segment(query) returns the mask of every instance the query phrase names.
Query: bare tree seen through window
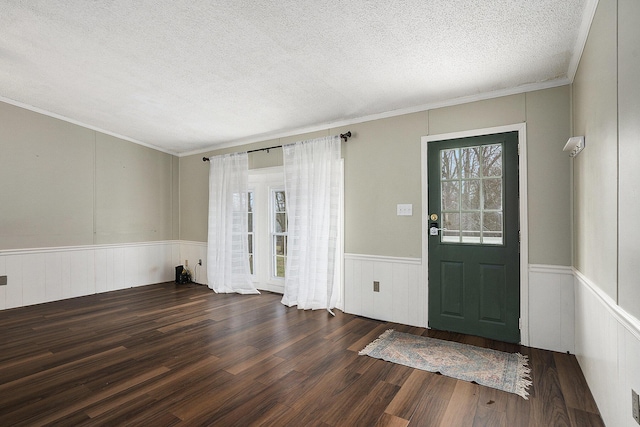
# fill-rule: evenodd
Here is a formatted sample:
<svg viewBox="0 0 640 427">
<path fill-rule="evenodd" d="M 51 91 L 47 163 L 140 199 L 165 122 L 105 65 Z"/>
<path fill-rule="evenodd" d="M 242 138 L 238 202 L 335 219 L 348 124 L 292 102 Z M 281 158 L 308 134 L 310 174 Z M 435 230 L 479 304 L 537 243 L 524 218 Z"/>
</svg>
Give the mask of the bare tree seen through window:
<svg viewBox="0 0 640 427">
<path fill-rule="evenodd" d="M 273 267 L 274 277 L 285 278 L 287 250 L 288 226 L 286 208 L 286 195 L 284 190 L 272 191 L 273 205 L 273 218 L 272 247 Z"/>
<path fill-rule="evenodd" d="M 251 274 L 254 274 L 254 239 L 253 218 L 254 196 L 253 192 L 251 190 L 248 194 L 248 212 L 247 216 L 248 220 L 248 224 L 247 228 L 248 232 L 248 244 L 249 262 L 250 270 Z"/>
<path fill-rule="evenodd" d="M 456 242 L 501 244 L 503 224 L 502 211 L 502 144 L 493 144 L 489 145 L 441 150 L 441 206 L 443 233 L 443 241 Z"/>
</svg>

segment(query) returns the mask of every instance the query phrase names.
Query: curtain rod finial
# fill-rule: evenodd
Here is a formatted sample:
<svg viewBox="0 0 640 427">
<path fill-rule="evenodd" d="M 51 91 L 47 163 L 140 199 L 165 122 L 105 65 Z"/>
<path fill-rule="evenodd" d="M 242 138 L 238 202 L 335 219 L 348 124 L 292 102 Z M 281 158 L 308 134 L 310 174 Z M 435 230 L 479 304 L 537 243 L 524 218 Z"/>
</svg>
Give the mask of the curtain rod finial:
<svg viewBox="0 0 640 427">
<path fill-rule="evenodd" d="M 209 158 L 205 157 L 202 158 L 203 162 L 206 162 L 210 160 Z"/>
<path fill-rule="evenodd" d="M 340 138 L 341 138 L 346 142 L 348 138 L 350 138 L 352 135 L 351 131 L 347 131 L 346 133 L 342 134 L 340 134 Z"/>
</svg>

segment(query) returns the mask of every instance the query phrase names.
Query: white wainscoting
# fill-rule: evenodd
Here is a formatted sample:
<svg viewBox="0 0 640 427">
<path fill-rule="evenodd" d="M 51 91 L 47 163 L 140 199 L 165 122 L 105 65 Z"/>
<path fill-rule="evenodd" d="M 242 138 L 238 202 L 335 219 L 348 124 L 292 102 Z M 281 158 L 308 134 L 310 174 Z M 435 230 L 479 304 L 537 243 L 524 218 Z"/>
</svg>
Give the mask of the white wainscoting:
<svg viewBox="0 0 640 427">
<path fill-rule="evenodd" d="M 199 284 L 206 285 L 208 284 L 207 279 L 207 242 L 185 241 L 180 241 L 180 265 L 185 265 L 185 262 L 188 261 L 188 267 L 192 274 L 192 281 Z M 198 265 L 198 260 L 202 260 L 202 265 Z"/>
<path fill-rule="evenodd" d="M 427 284 L 422 279 L 421 259 L 388 257 L 353 254 L 345 254 L 344 292 L 345 302 L 345 312 L 376 319 L 423 327 L 427 327 Z M 544 265 L 529 265 L 529 346 L 554 351 L 574 353 L 574 301 L 573 272 L 571 267 Z M 380 292 L 373 292 L 373 281 L 380 281 Z"/>
<path fill-rule="evenodd" d="M 561 352 L 575 353 L 574 342 L 574 306 L 575 302 L 574 293 L 574 278 L 572 268 L 564 266 L 542 265 L 530 264 L 529 269 L 529 305 L 528 310 L 529 346 L 542 349 Z"/>
<path fill-rule="evenodd" d="M 380 320 L 422 327 L 426 327 L 426 287 L 421 279 L 422 264 L 420 258 L 405 258 L 350 254 L 344 254 L 344 312 Z M 380 285 L 380 292 L 373 292 L 373 281 L 378 281 Z"/>
<path fill-rule="evenodd" d="M 631 397 L 631 389 L 640 392 L 640 321 L 618 306 L 614 300 L 578 271 L 574 271 L 575 275 L 575 344 L 576 356 L 604 421 L 607 426 L 638 427 L 632 416 Z"/>
<path fill-rule="evenodd" d="M 14 250 L 0 250 L 0 275 L 7 275 L 7 286 L 0 286 L 0 309 L 7 309 L 144 285 L 174 280 L 175 274 L 174 266 L 180 261 L 180 244 L 176 241 L 161 241 L 127 244 L 102 245 Z"/>
</svg>

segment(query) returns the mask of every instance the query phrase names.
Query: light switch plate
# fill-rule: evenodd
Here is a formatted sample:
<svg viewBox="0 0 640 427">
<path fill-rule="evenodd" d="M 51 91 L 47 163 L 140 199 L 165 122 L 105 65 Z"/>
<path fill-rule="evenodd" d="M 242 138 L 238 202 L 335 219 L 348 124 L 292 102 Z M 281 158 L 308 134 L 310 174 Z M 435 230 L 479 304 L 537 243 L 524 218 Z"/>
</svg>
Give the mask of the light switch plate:
<svg viewBox="0 0 640 427">
<path fill-rule="evenodd" d="M 397 204 L 397 216 L 412 216 L 412 204 Z"/>
<path fill-rule="evenodd" d="M 4 286 L 7 285 L 7 276 L 0 276 L 0 286 Z"/>
<path fill-rule="evenodd" d="M 640 423 L 640 401 L 639 396 L 632 388 L 632 415 L 635 420 L 639 425 Z"/>
</svg>

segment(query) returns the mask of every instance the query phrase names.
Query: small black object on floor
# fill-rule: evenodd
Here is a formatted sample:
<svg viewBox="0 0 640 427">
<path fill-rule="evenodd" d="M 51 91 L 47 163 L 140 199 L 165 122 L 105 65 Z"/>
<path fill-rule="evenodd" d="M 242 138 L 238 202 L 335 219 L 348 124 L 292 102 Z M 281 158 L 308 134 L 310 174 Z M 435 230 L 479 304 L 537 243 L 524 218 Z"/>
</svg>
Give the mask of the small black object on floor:
<svg viewBox="0 0 640 427">
<path fill-rule="evenodd" d="M 175 272 L 176 274 L 175 279 L 175 283 L 178 284 L 186 284 L 191 282 L 191 276 L 190 272 L 186 269 L 185 269 L 183 265 L 180 265 L 175 267 Z"/>
</svg>

